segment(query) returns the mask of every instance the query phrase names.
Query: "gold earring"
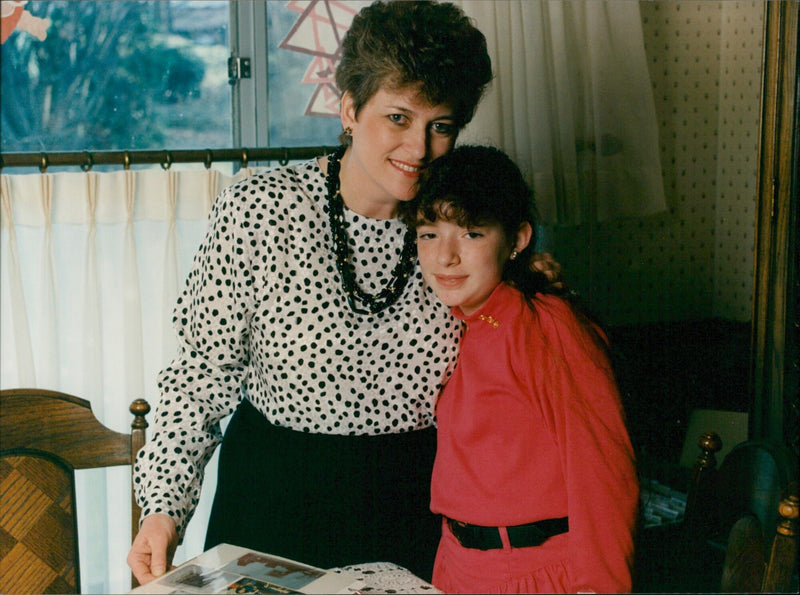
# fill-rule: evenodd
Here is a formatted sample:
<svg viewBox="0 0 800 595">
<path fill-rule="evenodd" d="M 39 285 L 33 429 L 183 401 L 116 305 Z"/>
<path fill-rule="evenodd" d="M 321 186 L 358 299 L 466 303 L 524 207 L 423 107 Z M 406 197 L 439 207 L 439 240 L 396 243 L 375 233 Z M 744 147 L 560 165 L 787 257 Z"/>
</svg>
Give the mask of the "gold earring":
<svg viewBox="0 0 800 595">
<path fill-rule="evenodd" d="M 352 128 L 348 126 L 343 131 L 344 134 L 348 136 L 352 136 Z"/>
<path fill-rule="evenodd" d="M 510 255 L 510 260 L 514 260 L 518 255 L 519 254 L 516 250 L 512 250 L 511 254 Z"/>
</svg>

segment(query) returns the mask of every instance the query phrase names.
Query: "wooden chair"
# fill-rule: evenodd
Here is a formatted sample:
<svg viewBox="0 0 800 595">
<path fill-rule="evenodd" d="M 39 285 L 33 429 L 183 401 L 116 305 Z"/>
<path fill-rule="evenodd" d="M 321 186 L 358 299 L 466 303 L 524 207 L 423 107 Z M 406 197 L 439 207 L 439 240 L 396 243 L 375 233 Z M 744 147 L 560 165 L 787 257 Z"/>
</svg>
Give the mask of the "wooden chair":
<svg viewBox="0 0 800 595">
<path fill-rule="evenodd" d="M 719 582 L 719 592 L 792 592 L 797 559 L 797 523 L 798 513 L 797 466 L 793 456 L 783 449 L 764 441 L 747 441 L 734 446 L 717 470 L 715 454 L 721 447 L 721 440 L 714 432 L 702 434 L 698 443 L 702 453 L 697 460 L 687 502 L 684 531 L 685 539 L 695 541 L 694 547 L 689 544 L 686 549 L 688 554 L 708 563 L 713 556 L 706 557 L 703 552 L 706 546 L 724 553 Z M 707 564 L 706 573 L 714 565 Z"/>
<path fill-rule="evenodd" d="M 132 464 L 136 454 L 144 443 L 147 424 L 145 417 L 151 408 L 145 400 L 137 399 L 129 407 L 134 416 L 131 434 L 115 432 L 101 424 L 94 415 L 89 402 L 74 396 L 52 391 L 33 389 L 0 390 L 0 593 L 80 593 L 80 582 L 75 495 L 75 470 Z M 131 495 L 132 537 L 137 534 L 140 510 Z"/>
</svg>

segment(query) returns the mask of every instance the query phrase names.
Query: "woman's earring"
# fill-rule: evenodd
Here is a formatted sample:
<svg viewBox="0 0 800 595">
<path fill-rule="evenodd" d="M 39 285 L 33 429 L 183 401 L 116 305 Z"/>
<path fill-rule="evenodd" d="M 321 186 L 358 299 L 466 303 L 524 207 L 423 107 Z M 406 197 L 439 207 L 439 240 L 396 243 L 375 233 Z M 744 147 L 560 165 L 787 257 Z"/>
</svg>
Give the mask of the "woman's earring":
<svg viewBox="0 0 800 595">
<path fill-rule="evenodd" d="M 344 128 L 343 133 L 348 136 L 352 136 L 352 128 L 348 126 L 349 127 Z"/>
<path fill-rule="evenodd" d="M 510 255 L 510 260 L 514 260 L 518 255 L 519 254 L 516 250 L 512 250 L 511 254 Z"/>
</svg>

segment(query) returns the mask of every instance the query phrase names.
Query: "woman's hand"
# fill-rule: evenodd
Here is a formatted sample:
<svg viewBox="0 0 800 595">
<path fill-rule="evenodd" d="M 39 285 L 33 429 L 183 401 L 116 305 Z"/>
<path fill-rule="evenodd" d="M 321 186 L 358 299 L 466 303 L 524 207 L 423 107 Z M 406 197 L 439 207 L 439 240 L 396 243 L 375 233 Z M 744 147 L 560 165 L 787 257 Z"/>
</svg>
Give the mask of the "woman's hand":
<svg viewBox="0 0 800 595">
<path fill-rule="evenodd" d="M 157 513 L 145 517 L 128 554 L 127 562 L 136 578 L 140 584 L 145 584 L 162 575 L 171 568 L 171 564 L 178 540 L 175 521 L 169 515 Z"/>
<path fill-rule="evenodd" d="M 564 289 L 561 265 L 556 261 L 550 253 L 534 253 L 531 258 L 530 266 L 531 270 L 538 271 L 544 274 L 547 278 L 551 286 L 557 289 Z"/>
</svg>

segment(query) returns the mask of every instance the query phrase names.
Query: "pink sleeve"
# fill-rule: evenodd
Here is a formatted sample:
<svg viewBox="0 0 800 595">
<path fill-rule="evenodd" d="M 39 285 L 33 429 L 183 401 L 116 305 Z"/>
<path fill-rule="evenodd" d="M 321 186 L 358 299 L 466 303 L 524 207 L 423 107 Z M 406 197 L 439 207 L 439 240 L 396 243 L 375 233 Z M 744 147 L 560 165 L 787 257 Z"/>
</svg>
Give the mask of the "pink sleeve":
<svg viewBox="0 0 800 595">
<path fill-rule="evenodd" d="M 561 468 L 567 484 L 570 545 L 570 566 L 574 572 L 572 579 L 576 591 L 611 592 L 617 593 L 630 592 L 639 489 L 633 449 L 628 435 L 620 398 L 607 355 L 592 339 L 591 335 L 577 320 L 566 305 L 555 298 L 545 298 L 537 312 L 544 344 L 538 352 L 545 365 L 540 367 L 541 394 L 545 401 L 542 405 L 557 440 Z"/>
</svg>

